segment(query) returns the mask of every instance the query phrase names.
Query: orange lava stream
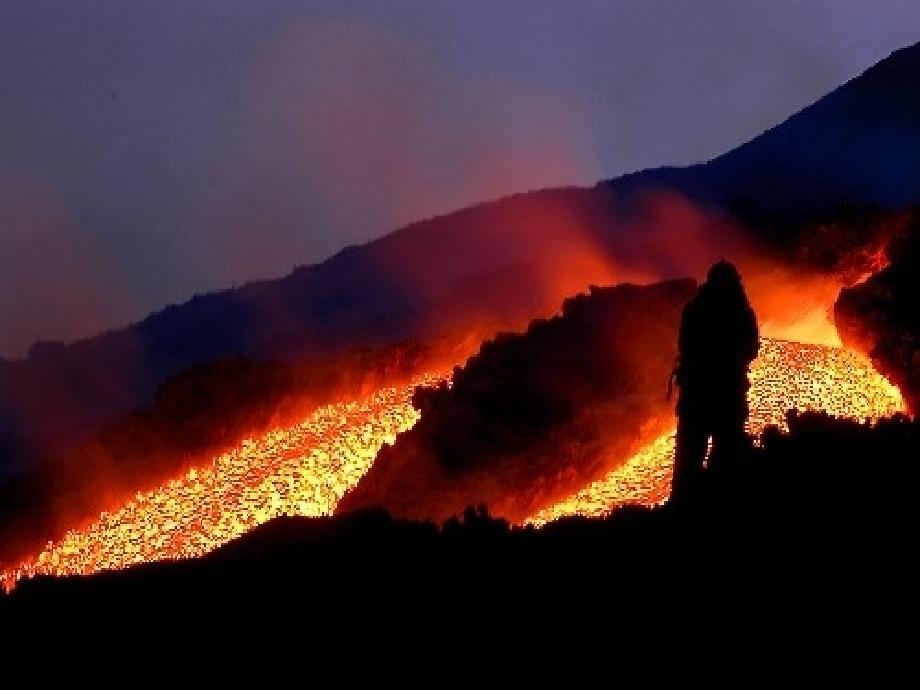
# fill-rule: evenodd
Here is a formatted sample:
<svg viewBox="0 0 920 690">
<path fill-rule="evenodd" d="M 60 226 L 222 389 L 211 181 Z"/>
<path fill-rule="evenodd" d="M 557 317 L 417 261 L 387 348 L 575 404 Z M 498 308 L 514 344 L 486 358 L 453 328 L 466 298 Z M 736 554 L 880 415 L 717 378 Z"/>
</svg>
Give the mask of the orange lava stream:
<svg viewBox="0 0 920 690">
<path fill-rule="evenodd" d="M 749 431 L 757 435 L 769 424 L 785 428 L 785 412 L 791 409 L 824 411 L 835 416 L 873 420 L 906 410 L 898 389 L 874 369 L 866 357 L 844 348 L 763 338 L 758 359 L 753 363 L 750 373 L 751 386 L 748 396 L 750 408 Z M 593 482 L 574 495 L 536 513 L 523 522 L 539 526 L 559 518 L 572 515 L 600 517 L 625 504 L 655 506 L 665 502 L 669 496 L 674 457 L 674 431 L 657 438 L 603 478 Z"/>
<path fill-rule="evenodd" d="M 49 544 L 36 557 L 0 575 L 0 585 L 9 591 L 19 579 L 40 574 L 86 574 L 145 562 L 193 557 L 204 554 L 280 515 L 316 516 L 332 514 L 340 498 L 367 472 L 382 445 L 414 425 L 419 415 L 409 402 L 414 386 L 447 378 L 442 375 L 429 374 L 404 387 L 381 389 L 367 399 L 320 408 L 297 425 L 272 431 L 214 459 L 208 467 L 194 469 L 152 491 L 139 493 L 114 512 L 104 512 L 90 525 L 69 531 L 61 540 Z M 905 409 L 899 391 L 873 369 L 865 357 L 840 348 L 764 338 L 751 372 L 751 432 L 758 432 L 770 423 L 782 425 L 787 408 L 823 410 L 839 416 L 874 419 Z M 626 503 L 657 505 L 668 499 L 673 461 L 673 433 L 654 440 L 602 479 L 594 482 L 573 496 L 535 514 L 525 522 L 537 525 L 568 515 L 601 516 Z"/>
<path fill-rule="evenodd" d="M 345 492 L 355 484 L 371 466 L 380 448 L 414 425 L 419 416 L 410 401 L 415 386 L 443 380 L 441 375 L 426 374 L 406 387 L 380 389 L 365 400 L 322 407 L 294 427 L 273 430 L 259 438 L 245 441 L 236 449 L 218 457 L 207 467 L 194 469 L 152 491 L 138 493 L 115 512 L 103 512 L 95 522 L 83 528 L 69 531 L 59 542 L 51 542 L 35 558 L 0 574 L 0 585 L 9 591 L 19 579 L 40 574 L 67 575 L 122 568 L 144 562 L 193 557 L 205 554 L 279 515 L 316 516 L 330 515 Z"/>
</svg>

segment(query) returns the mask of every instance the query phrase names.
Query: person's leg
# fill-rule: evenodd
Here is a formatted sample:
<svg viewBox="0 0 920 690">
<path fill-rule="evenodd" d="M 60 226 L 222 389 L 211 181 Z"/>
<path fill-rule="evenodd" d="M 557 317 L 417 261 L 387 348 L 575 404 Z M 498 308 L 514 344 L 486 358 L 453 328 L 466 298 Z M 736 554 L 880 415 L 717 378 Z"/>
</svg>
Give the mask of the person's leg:
<svg viewBox="0 0 920 690">
<path fill-rule="evenodd" d="M 672 484 L 672 500 L 680 500 L 694 493 L 702 472 L 710 434 L 708 426 L 700 416 L 683 415 L 679 418 L 675 446 L 675 459 L 674 474 Z"/>
<path fill-rule="evenodd" d="M 714 420 L 712 439 L 712 451 L 710 455 L 710 467 L 718 470 L 735 467 L 744 459 L 750 446 L 750 441 L 745 429 L 746 414 L 738 409 L 731 409 Z"/>
</svg>

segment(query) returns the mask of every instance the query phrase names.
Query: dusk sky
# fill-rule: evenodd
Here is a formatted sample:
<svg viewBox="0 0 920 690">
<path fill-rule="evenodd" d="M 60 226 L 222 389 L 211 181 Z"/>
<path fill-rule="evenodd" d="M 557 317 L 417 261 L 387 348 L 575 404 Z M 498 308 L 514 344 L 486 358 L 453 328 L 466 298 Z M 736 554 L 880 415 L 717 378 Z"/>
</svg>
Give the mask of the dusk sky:
<svg viewBox="0 0 920 690">
<path fill-rule="evenodd" d="M 409 221 L 518 191 L 554 185 L 585 184 L 641 168 L 706 160 L 744 142 L 899 48 L 920 40 L 920 5 L 914 0 L 739 1 L 588 1 L 184 0 L 3 0 L 0 4 L 0 357 L 19 357 L 36 338 L 70 340 L 136 320 L 153 310 L 199 293 L 289 272 L 292 266 L 321 260 L 344 246 L 378 237 Z"/>
</svg>

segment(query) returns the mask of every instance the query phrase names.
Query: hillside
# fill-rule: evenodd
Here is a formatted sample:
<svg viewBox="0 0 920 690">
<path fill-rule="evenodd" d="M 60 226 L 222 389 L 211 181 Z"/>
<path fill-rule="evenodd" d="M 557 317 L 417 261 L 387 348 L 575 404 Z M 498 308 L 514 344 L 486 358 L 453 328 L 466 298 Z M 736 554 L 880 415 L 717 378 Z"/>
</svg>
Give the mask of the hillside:
<svg viewBox="0 0 920 690">
<path fill-rule="evenodd" d="M 675 360 L 680 313 L 697 288 L 691 279 L 644 286 L 624 285 L 599 288 L 566 300 L 558 317 L 532 322 L 525 333 L 503 334 L 488 342 L 461 368 L 455 368 L 451 383 L 417 391 L 412 402 L 421 412 L 421 421 L 380 452 L 373 466 L 341 503 L 339 511 L 382 505 L 393 516 L 442 521 L 472 503 L 487 503 L 493 512 L 518 522 L 552 502 L 569 496 L 631 456 L 636 450 L 669 428 L 673 419 L 672 403 L 667 402 L 664 390 Z"/>
<path fill-rule="evenodd" d="M 585 289 L 588 284 L 692 275 L 723 253 L 735 256 L 752 240 L 774 242 L 762 223 L 759 236 L 751 237 L 726 219 L 726 212 L 738 212 L 745 220 L 781 212 L 807 215 L 842 205 L 897 205 L 920 199 L 920 47 L 903 49 L 762 136 L 708 163 L 680 169 L 662 169 L 633 174 L 592 187 L 531 192 L 413 224 L 360 247 L 349 247 L 321 264 L 298 268 L 286 277 L 195 298 L 152 315 L 134 325 L 71 344 L 39 343 L 24 361 L 0 361 L 0 477 L 19 471 L 38 459 L 67 452 L 107 422 L 150 401 L 160 383 L 172 374 L 220 357 L 244 354 L 257 358 L 321 357 L 359 346 L 382 344 L 409 337 L 428 336 L 445 327 L 457 330 L 485 322 L 514 327 L 552 311 L 564 296 Z"/>
</svg>

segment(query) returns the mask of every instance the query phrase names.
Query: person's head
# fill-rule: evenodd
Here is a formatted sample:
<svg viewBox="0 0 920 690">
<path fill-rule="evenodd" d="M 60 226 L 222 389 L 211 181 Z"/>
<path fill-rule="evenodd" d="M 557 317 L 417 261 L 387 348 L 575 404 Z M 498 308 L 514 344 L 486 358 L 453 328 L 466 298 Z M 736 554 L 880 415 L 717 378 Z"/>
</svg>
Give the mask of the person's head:
<svg viewBox="0 0 920 690">
<path fill-rule="evenodd" d="M 706 283 L 712 287 L 740 287 L 741 283 L 741 277 L 736 267 L 731 263 L 723 259 L 709 267 Z"/>
</svg>

